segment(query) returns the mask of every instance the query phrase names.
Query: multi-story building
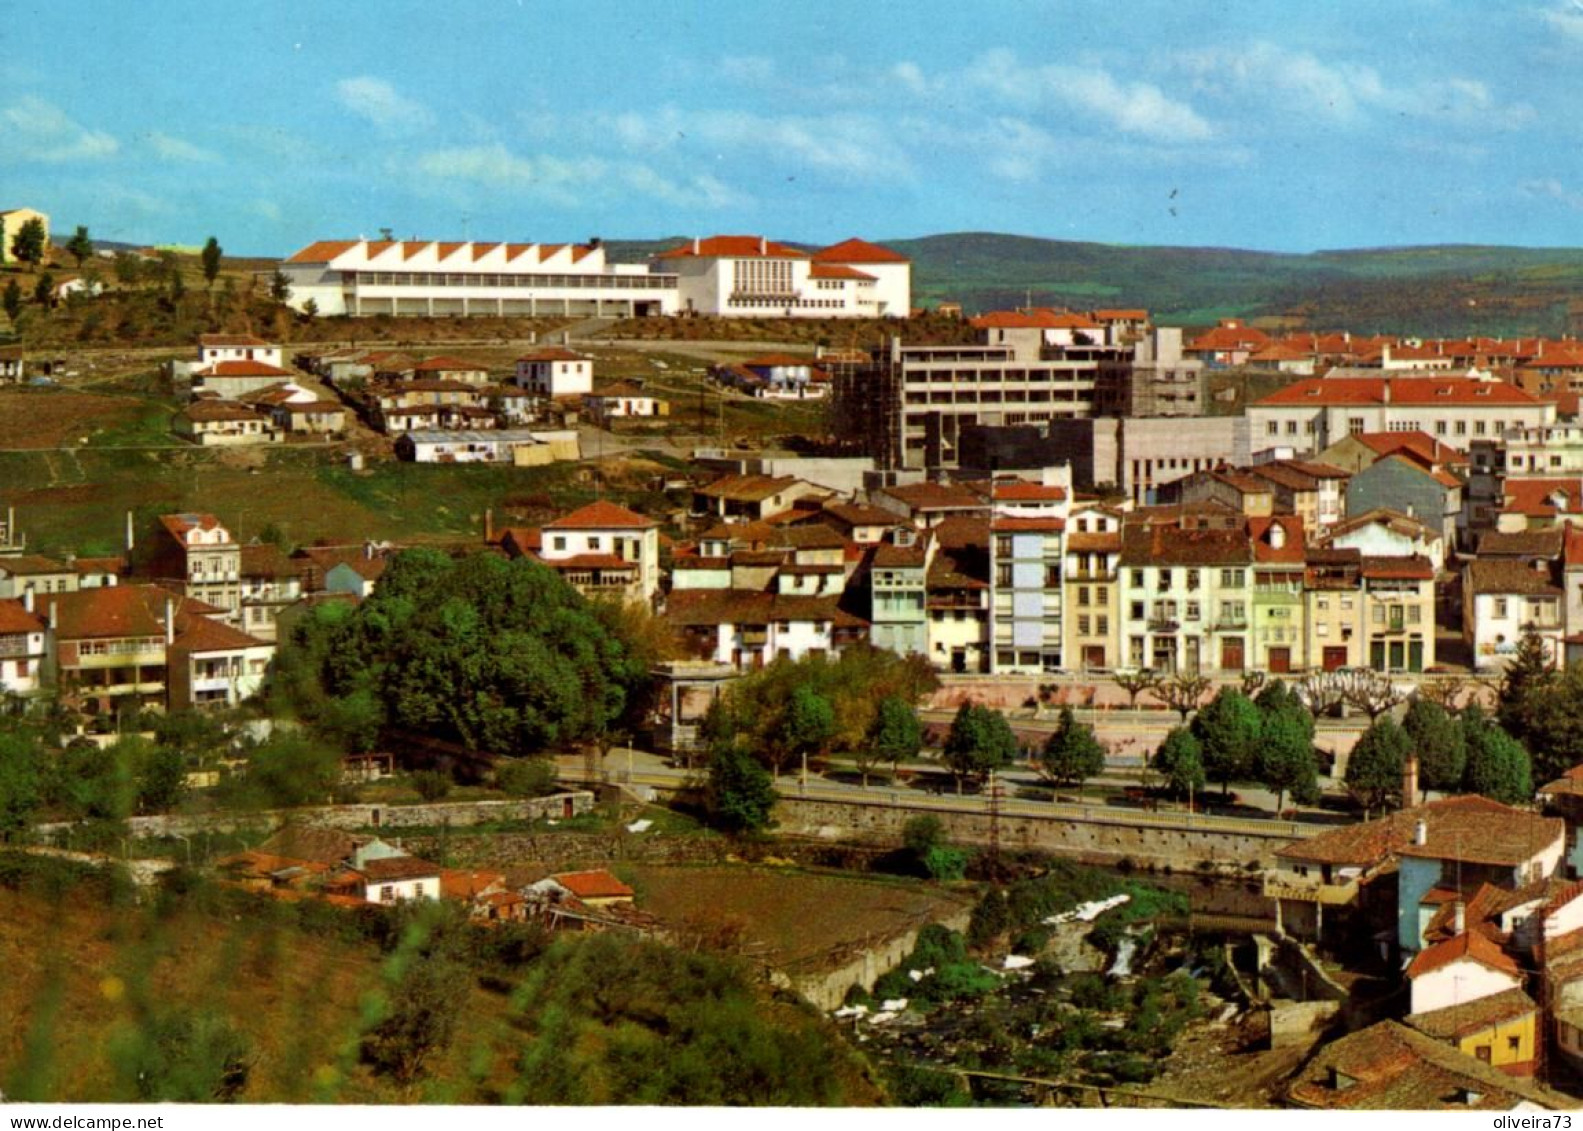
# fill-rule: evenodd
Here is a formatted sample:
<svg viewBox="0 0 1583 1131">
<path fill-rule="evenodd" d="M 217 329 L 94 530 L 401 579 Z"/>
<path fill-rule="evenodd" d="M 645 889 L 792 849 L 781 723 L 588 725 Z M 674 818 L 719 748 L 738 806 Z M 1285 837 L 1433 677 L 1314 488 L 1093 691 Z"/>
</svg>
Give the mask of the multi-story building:
<svg viewBox="0 0 1583 1131">
<path fill-rule="evenodd" d="M 1248 637 L 1250 629 L 1250 572 L 1254 564 L 1252 545 L 1239 515 L 1223 526 L 1200 525 L 1195 519 L 1185 523 L 1145 522 L 1126 526 L 1120 556 L 1122 632 L 1125 644 L 1124 666 L 1168 671 L 1216 670 L 1239 673 L 1248 666 Z"/>
<path fill-rule="evenodd" d="M 0 600 L 0 694 L 28 695 L 40 690 L 47 660 L 47 623 L 35 613 L 35 600 L 30 596 L 25 600 Z"/>
<path fill-rule="evenodd" d="M 1369 557 L 1354 549 L 1310 547 L 1306 554 L 1305 593 L 1310 665 L 1328 670 L 1344 667 L 1365 667 L 1384 672 L 1421 672 L 1435 664 L 1435 566 L 1425 557 Z"/>
<path fill-rule="evenodd" d="M 1347 435 L 1380 432 L 1422 432 L 1465 452 L 1475 440 L 1503 435 L 1507 429 L 1539 427 L 1555 423 L 1556 406 L 1513 384 L 1498 380 L 1456 375 L 1426 376 L 1382 374 L 1377 370 L 1358 370 L 1299 381 L 1250 405 L 1247 414 L 1254 446 L 1288 445 L 1297 456 L 1320 452 Z"/>
<path fill-rule="evenodd" d="M 716 236 L 692 241 L 657 256 L 659 268 L 676 279 L 680 313 L 733 317 L 907 317 L 911 305 L 910 261 L 898 252 L 856 238 L 810 253 L 757 236 Z"/>
<path fill-rule="evenodd" d="M 137 572 L 149 579 L 178 581 L 188 597 L 223 610 L 229 620 L 240 618 L 242 605 L 241 548 L 227 528 L 212 514 L 184 513 L 160 516 L 151 539 L 137 564 Z"/>
<path fill-rule="evenodd" d="M 1250 647 L 1252 668 L 1274 674 L 1284 674 L 1309 665 L 1307 629 L 1303 591 L 1305 567 L 1304 521 L 1297 515 L 1284 514 L 1250 519 L 1247 526 L 1254 557 L 1251 597 Z"/>
<path fill-rule="evenodd" d="M 960 516 L 943 518 L 930 527 L 930 535 L 938 544 L 927 569 L 928 657 L 937 668 L 957 673 L 981 673 L 990 671 L 989 627 L 991 586 L 989 560 L 989 520 L 987 516 Z"/>
<path fill-rule="evenodd" d="M 278 266 L 290 286 L 288 304 L 300 311 L 311 301 L 321 315 L 377 315 L 533 317 L 538 315 L 633 317 L 677 313 L 677 275 L 657 273 L 642 265 L 609 264 L 601 244 L 481 243 L 358 239 L 319 241 L 293 254 Z"/>
<path fill-rule="evenodd" d="M 561 572 L 574 586 L 591 593 L 596 573 L 606 581 L 599 588 L 609 593 L 613 582 L 623 598 L 652 603 L 659 595 L 661 584 L 659 557 L 659 523 L 609 501 L 597 501 L 544 525 L 538 556 L 542 561 Z M 626 576 L 625 584 L 615 581 Z"/>
<path fill-rule="evenodd" d="M 898 337 L 874 352 L 868 365 L 835 376 L 836 417 L 848 438 L 862 445 L 883 469 L 954 469 L 961 464 L 961 434 L 974 426 L 1031 425 L 1096 416 L 1107 403 L 1115 404 L 1130 361 L 1131 348 L 1099 343 L 1048 344 L 1038 327 L 1009 329 L 985 327 L 984 334 L 998 337 L 999 344 L 906 347 Z"/>
<path fill-rule="evenodd" d="M 904 655 L 913 654 L 928 655 L 929 645 L 927 600 L 928 574 L 936 543 L 929 533 L 898 527 L 892 533 L 891 540 L 875 545 L 869 555 L 868 567 L 870 639 L 874 646 Z"/>
<path fill-rule="evenodd" d="M 1121 663 L 1118 645 L 1120 625 L 1120 590 L 1117 565 L 1122 547 L 1122 512 L 1108 507 L 1092 507 L 1075 511 L 1069 516 L 1064 545 L 1065 559 L 1062 608 L 1065 633 L 1063 656 L 1066 666 L 1088 670 L 1108 669 Z"/>
<path fill-rule="evenodd" d="M 1475 670 L 1500 668 L 1514 659 L 1522 637 L 1532 631 L 1542 639 L 1553 662 L 1560 664 L 1566 655 L 1563 640 L 1566 633 L 1566 595 L 1556 580 L 1557 564 L 1543 559 L 1531 561 L 1482 557 L 1468 562 L 1463 573 L 1463 614 L 1464 638 L 1472 651 Z"/>
<path fill-rule="evenodd" d="M 999 673 L 1037 673 L 1063 667 L 1062 582 L 1065 525 L 1069 502 L 1065 487 L 1020 481 L 996 482 L 992 488 L 990 535 L 992 592 L 990 630 L 993 672 Z"/>
</svg>

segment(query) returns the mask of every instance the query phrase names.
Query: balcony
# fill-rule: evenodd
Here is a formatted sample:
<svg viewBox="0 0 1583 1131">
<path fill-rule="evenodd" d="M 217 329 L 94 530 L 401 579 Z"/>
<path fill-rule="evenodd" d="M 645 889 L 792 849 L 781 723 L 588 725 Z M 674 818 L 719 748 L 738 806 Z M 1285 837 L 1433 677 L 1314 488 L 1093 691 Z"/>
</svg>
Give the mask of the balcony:
<svg viewBox="0 0 1583 1131">
<path fill-rule="evenodd" d="M 1154 616 L 1147 621 L 1149 631 L 1156 633 L 1172 633 L 1178 630 L 1179 622 L 1173 617 Z"/>
<path fill-rule="evenodd" d="M 1314 877 L 1306 877 L 1284 872 L 1265 872 L 1263 879 L 1263 895 L 1268 899 L 1280 899 L 1307 902 L 1332 906 L 1351 904 L 1358 895 L 1359 883 L 1355 880 L 1344 883 L 1326 883 Z"/>
<path fill-rule="evenodd" d="M 1219 632 L 1246 631 L 1249 626 L 1249 622 L 1245 615 L 1228 615 L 1222 614 L 1214 619 L 1209 630 Z"/>
</svg>

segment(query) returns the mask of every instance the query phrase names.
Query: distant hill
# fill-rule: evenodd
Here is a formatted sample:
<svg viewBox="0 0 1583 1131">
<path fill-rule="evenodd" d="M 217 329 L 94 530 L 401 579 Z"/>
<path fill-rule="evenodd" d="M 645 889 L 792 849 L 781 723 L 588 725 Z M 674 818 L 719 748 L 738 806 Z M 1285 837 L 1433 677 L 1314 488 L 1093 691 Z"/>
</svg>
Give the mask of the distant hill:
<svg viewBox="0 0 1583 1131">
<path fill-rule="evenodd" d="M 990 233 L 955 233 L 914 239 L 877 240 L 913 258 L 915 304 L 960 301 L 970 313 L 1033 304 L 1089 309 L 1100 307 L 1143 307 L 1166 324 L 1202 325 L 1230 315 L 1291 328 L 1420 334 L 1426 336 L 1564 334 L 1583 327 L 1583 250 L 1457 245 L 1316 252 L 1308 254 L 1269 253 L 1233 249 L 1135 246 L 1052 240 Z M 677 237 L 650 241 L 605 241 L 611 261 L 636 262 L 686 241 Z"/>
</svg>

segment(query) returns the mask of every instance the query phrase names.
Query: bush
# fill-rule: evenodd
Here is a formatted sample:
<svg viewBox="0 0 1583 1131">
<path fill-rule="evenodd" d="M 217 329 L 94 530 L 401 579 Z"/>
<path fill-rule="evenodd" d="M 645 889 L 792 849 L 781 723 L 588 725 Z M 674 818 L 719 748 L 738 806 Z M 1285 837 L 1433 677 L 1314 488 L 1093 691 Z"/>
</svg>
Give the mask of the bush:
<svg viewBox="0 0 1583 1131">
<path fill-rule="evenodd" d="M 500 759 L 495 766 L 495 779 L 497 787 L 508 794 L 518 797 L 535 797 L 557 792 L 556 768 L 549 758 L 536 757 L 518 759 Z"/>
<path fill-rule="evenodd" d="M 422 800 L 431 803 L 441 801 L 450 794 L 453 783 L 449 775 L 441 771 L 433 770 L 422 770 L 411 774 L 411 784 Z"/>
</svg>

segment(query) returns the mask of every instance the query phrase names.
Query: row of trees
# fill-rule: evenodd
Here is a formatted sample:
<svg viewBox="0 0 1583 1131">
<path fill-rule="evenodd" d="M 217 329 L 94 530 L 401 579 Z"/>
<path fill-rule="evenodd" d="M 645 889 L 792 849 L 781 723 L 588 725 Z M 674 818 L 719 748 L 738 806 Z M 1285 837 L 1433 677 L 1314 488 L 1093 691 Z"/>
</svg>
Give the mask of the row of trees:
<svg viewBox="0 0 1583 1131">
<path fill-rule="evenodd" d="M 1219 782 L 1225 795 L 1234 781 L 1254 780 L 1277 793 L 1277 808 L 1282 808 L 1288 793 L 1299 803 L 1312 804 L 1319 800 L 1318 765 L 1314 747 L 1315 721 L 1301 699 L 1282 681 L 1267 683 L 1252 700 L 1240 689 L 1225 687 L 1186 724 L 1172 729 L 1153 755 L 1152 764 L 1173 791 L 1181 795 L 1201 791 L 1209 781 Z"/>
<path fill-rule="evenodd" d="M 1511 805 L 1531 801 L 1534 789 L 1529 754 L 1525 746 L 1474 702 L 1455 716 L 1436 703 L 1420 699 L 1413 702 L 1400 725 L 1387 715 L 1374 721 L 1351 752 L 1345 780 L 1350 792 L 1369 810 L 1416 804 L 1419 799 L 1402 796 L 1407 758 L 1417 756 L 1420 786 L 1425 790 L 1479 794 Z"/>
</svg>

